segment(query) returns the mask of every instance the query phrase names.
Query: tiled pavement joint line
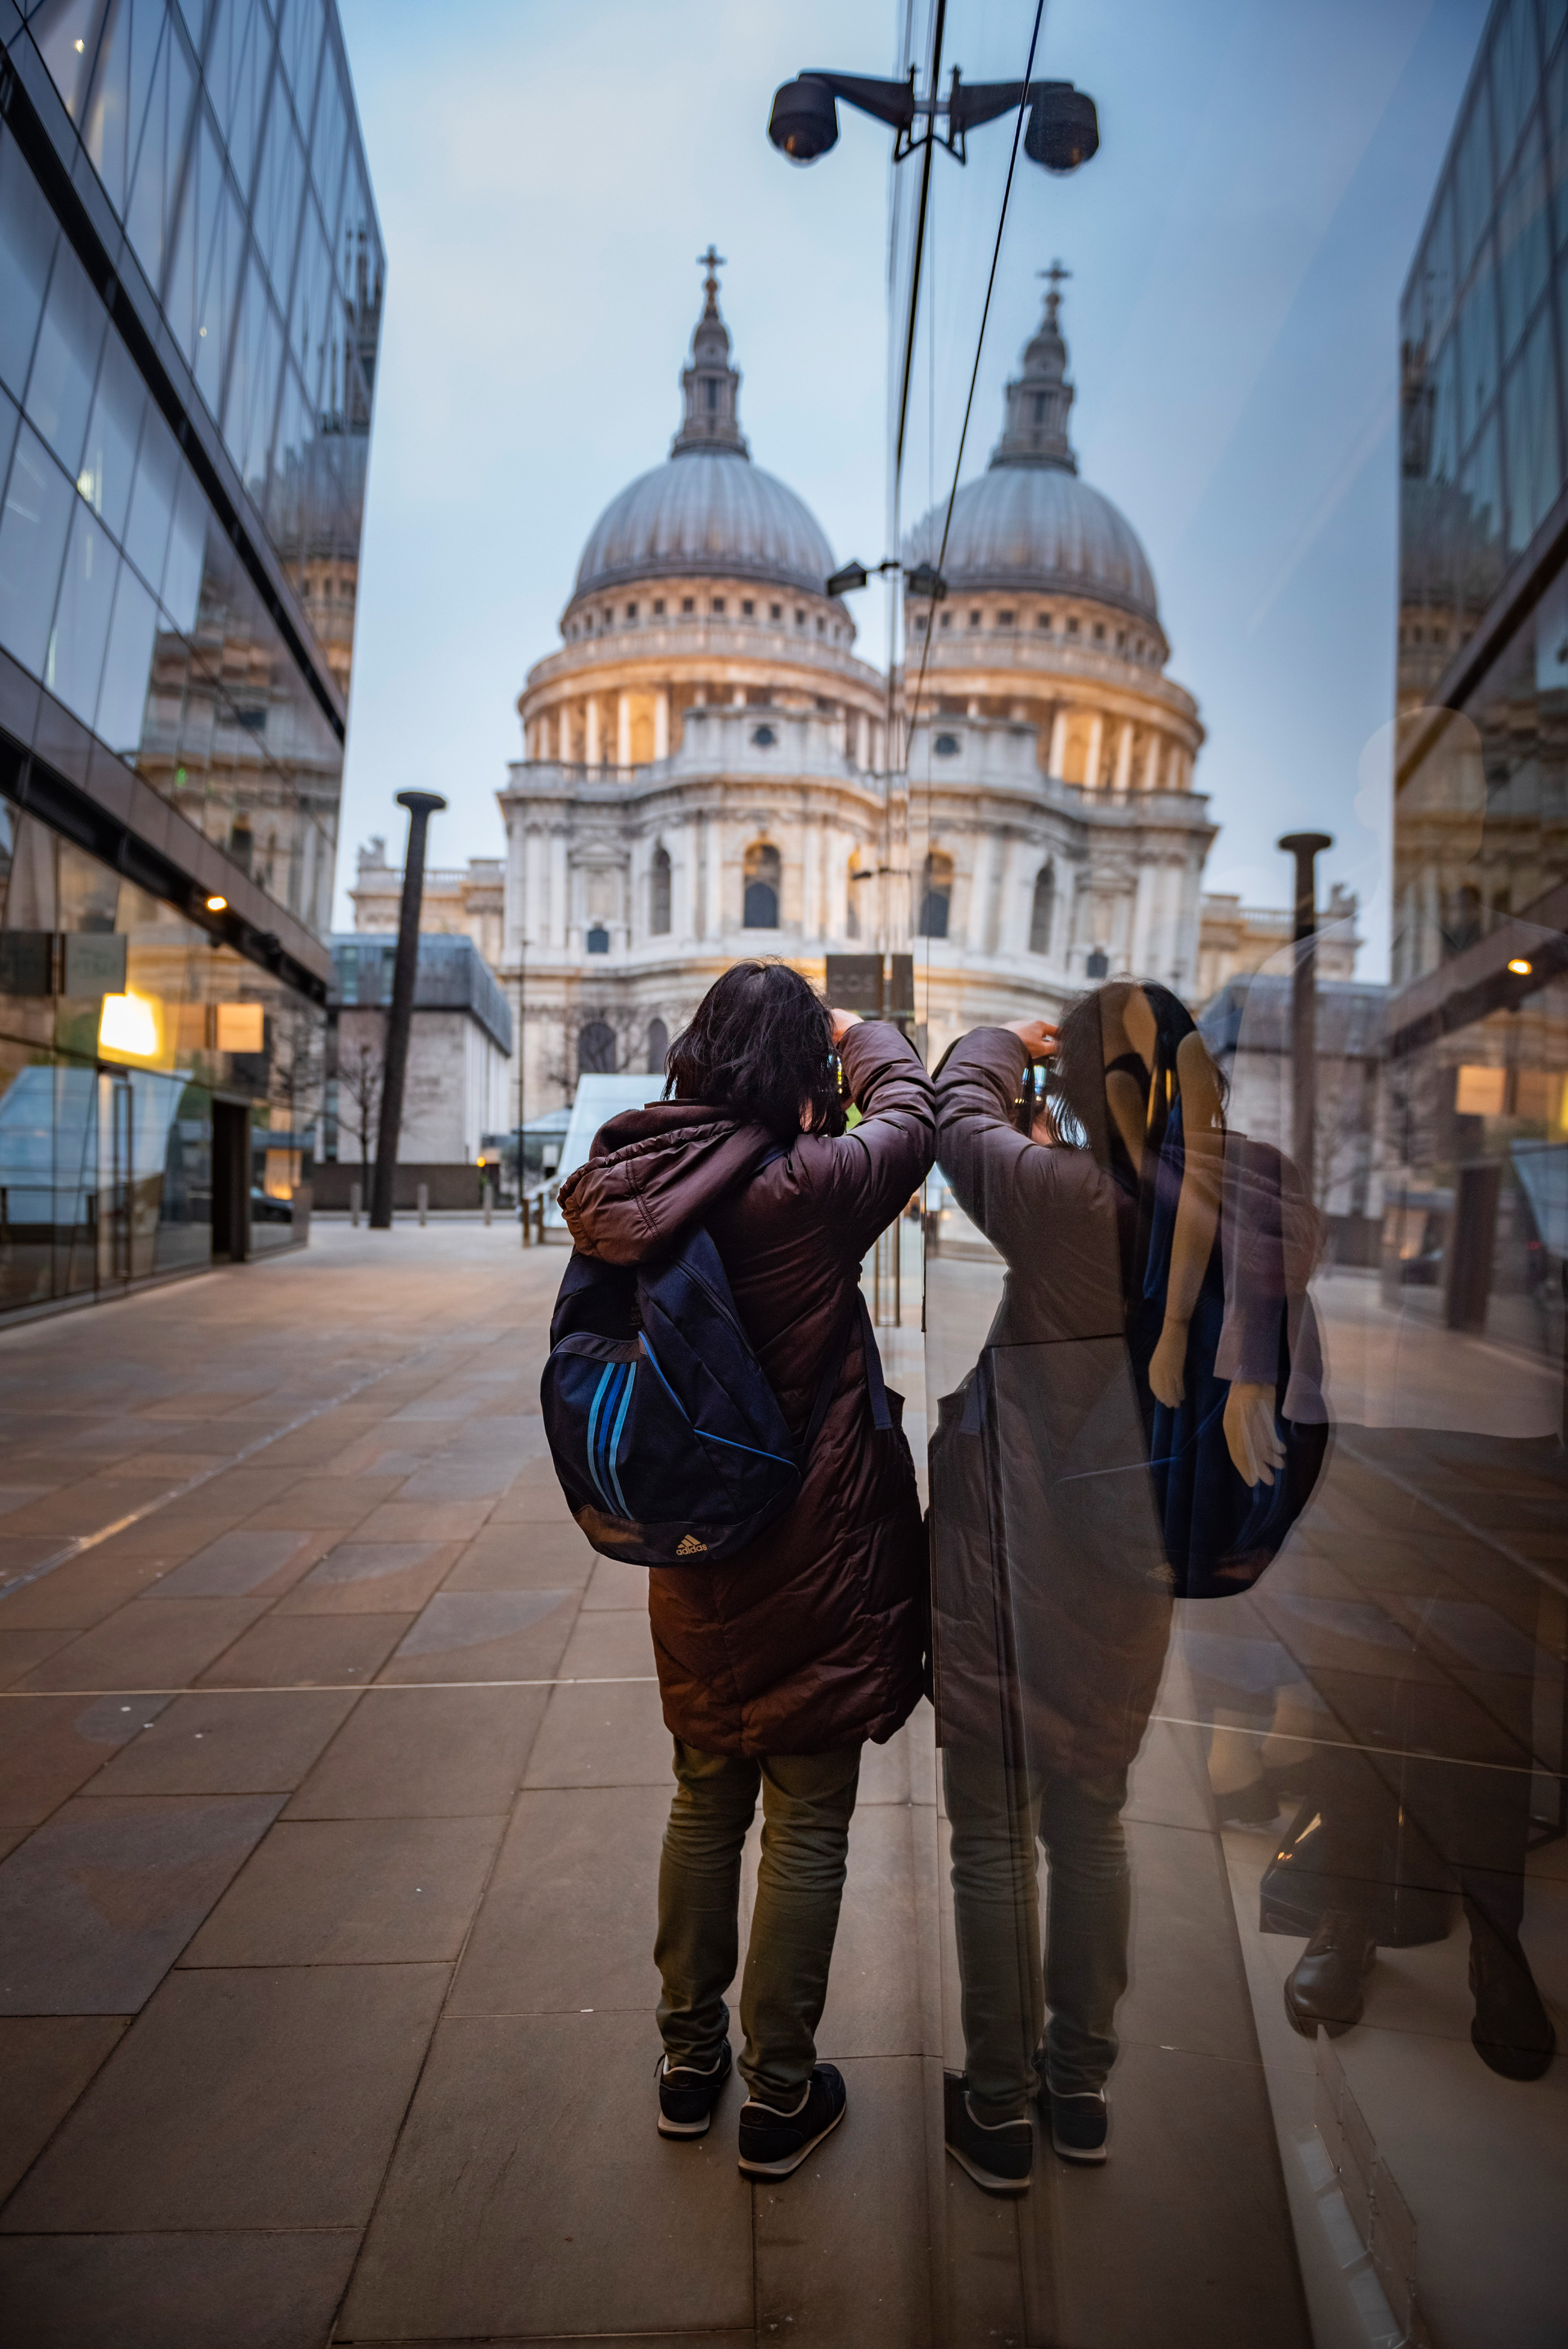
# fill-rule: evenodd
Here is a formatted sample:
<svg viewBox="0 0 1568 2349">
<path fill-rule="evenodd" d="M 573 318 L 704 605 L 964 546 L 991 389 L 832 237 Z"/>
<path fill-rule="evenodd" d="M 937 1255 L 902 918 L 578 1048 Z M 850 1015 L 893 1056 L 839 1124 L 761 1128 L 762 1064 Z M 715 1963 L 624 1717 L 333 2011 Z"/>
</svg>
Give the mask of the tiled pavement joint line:
<svg viewBox="0 0 1568 2349">
<path fill-rule="evenodd" d="M 1568 1772 L 1554 1770 L 1539 1761 L 1512 1764 L 1442 1754 L 1428 1749 L 1400 1748 L 1350 1740 L 1315 1737 L 1291 1731 L 1292 1742 L 1335 1751 L 1364 1753 L 1388 1759 L 1410 1759 L 1450 1766 L 1532 1775 L 1538 1772 L 1549 1777 L 1568 1777 Z M 1155 1713 L 1150 1714 L 1150 1723 L 1200 1729 L 1212 1729 L 1213 1722 Z M 1271 1733 L 1268 1730 L 1253 1733 L 1262 1738 Z"/>
<path fill-rule="evenodd" d="M 1545 1583 L 1563 1596 L 1568 1596 L 1568 1580 L 1538 1562 L 1531 1559 L 1407 1478 L 1357 1449 L 1341 1437 L 1338 1447 L 1357 1464 L 1390 1484 L 1526 1574 Z"/>
<path fill-rule="evenodd" d="M 341 1683 L 304 1682 L 261 1686 L 220 1685 L 57 1690 L 0 1689 L 0 1702 L 120 1697 L 176 1699 L 189 1696 L 243 1698 L 265 1694 L 395 1692 L 400 1691 L 466 1691 L 656 1684 L 656 1674 L 438 1682 L 347 1682 Z M 1365 1753 L 1383 1758 L 1418 1760 L 1450 1767 L 1568 1779 L 1568 1772 L 1538 1762 L 1512 1764 L 1441 1754 L 1429 1749 L 1400 1748 L 1343 1739 L 1320 1738 L 1292 1731 L 1291 1742 L 1336 1751 Z M 1150 1715 L 1150 1723 L 1212 1730 L 1213 1722 L 1155 1713 Z"/>
<path fill-rule="evenodd" d="M 428 1358 L 436 1348 L 428 1345 L 354 1381 L 341 1392 L 322 1401 L 277 1427 L 94 1532 L 74 1537 L 31 1568 L 12 1578 L 0 1591 L 0 1599 L 31 1584 L 50 1572 L 249 1459 L 283 1438 L 347 1402 L 379 1381 Z"/>
<path fill-rule="evenodd" d="M 395 1692 L 404 1691 L 483 1691 L 582 1686 L 655 1685 L 656 1674 L 471 1680 L 447 1682 L 304 1682 L 261 1685 L 222 1685 L 31 1690 L 24 1688 L 0 1689 L 0 1702 L 84 1700 L 109 1697 L 180 1699 L 187 1696 L 245 1698 L 267 1694 Z M 1320 1738 L 1292 1731 L 1292 1742 L 1336 1751 L 1365 1753 L 1384 1758 L 1418 1760 L 1452 1767 L 1568 1778 L 1568 1773 L 1538 1762 L 1512 1764 L 1442 1754 L 1430 1749 L 1401 1748 L 1343 1739 Z M 1155 1713 L 1150 1716 L 1150 1723 L 1205 1730 L 1214 1726 L 1212 1721 Z"/>
<path fill-rule="evenodd" d="M 548 1688 L 580 1686 L 655 1684 L 656 1674 L 526 1679 L 466 1680 L 452 1682 L 347 1682 L 341 1683 L 304 1682 L 271 1685 L 210 1684 L 162 1688 L 120 1687 L 83 1690 L 0 1690 L 0 1702 L 8 1698 L 92 1698 L 116 1696 L 143 1699 L 159 1697 L 176 1698 L 195 1694 L 204 1697 L 335 1692 L 365 1693 L 407 1690 L 480 1690 Z"/>
</svg>

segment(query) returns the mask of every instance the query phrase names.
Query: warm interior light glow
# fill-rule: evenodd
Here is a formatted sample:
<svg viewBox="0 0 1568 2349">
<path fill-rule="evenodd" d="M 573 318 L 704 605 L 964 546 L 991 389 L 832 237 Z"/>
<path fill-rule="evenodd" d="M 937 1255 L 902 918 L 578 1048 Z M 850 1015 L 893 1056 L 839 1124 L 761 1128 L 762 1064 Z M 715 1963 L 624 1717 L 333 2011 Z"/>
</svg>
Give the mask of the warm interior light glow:
<svg viewBox="0 0 1568 2349">
<path fill-rule="evenodd" d="M 216 894 L 208 895 L 206 901 L 206 909 L 210 912 L 217 913 L 227 909 L 228 901 L 225 895 Z"/>
<path fill-rule="evenodd" d="M 1514 975 L 1527 976 L 1532 974 L 1532 966 L 1530 960 L 1522 957 L 1514 957 L 1510 960 L 1507 966 L 1509 971 Z"/>
<path fill-rule="evenodd" d="M 139 1057 L 153 1058 L 159 1050 L 159 1025 L 154 1002 L 132 992 L 105 994 L 102 1004 L 98 1041 L 100 1050 Z"/>
</svg>

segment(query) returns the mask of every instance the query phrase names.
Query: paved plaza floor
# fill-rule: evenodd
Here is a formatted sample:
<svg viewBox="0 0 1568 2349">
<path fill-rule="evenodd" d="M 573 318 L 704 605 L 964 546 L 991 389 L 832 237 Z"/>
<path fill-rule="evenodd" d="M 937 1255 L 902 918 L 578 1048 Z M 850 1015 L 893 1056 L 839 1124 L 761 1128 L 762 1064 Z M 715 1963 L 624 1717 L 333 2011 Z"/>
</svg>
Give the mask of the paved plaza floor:
<svg viewBox="0 0 1568 2349">
<path fill-rule="evenodd" d="M 1096 2349 L 1292 2349 L 1308 2336 L 1262 2064 L 1200 1746 L 1180 1722 L 1152 1731 L 1129 1809 L 1139 1867 L 1137 1934 L 1109 2168 L 1072 2175 L 1044 2153 L 1027 2205 L 987 2202 L 941 2153 L 940 2064 L 956 2035 L 929 1712 L 866 1761 L 821 2050 L 848 2078 L 847 2124 L 788 2185 L 750 2188 L 734 2167 L 735 2092 L 701 2144 L 668 2145 L 655 2135 L 652 1906 L 669 1773 L 639 1573 L 595 1558 L 564 1513 L 542 1439 L 537 1388 L 562 1250 L 521 1250 L 515 1226 L 405 1224 L 387 1236 L 322 1224 L 307 1251 L 0 1335 L 0 2331 L 7 2349 L 310 2349 L 339 2343 L 566 2342 L 900 2349 L 934 2341 Z M 889 1372 L 918 1375 L 918 1341 L 893 1337 Z"/>
</svg>

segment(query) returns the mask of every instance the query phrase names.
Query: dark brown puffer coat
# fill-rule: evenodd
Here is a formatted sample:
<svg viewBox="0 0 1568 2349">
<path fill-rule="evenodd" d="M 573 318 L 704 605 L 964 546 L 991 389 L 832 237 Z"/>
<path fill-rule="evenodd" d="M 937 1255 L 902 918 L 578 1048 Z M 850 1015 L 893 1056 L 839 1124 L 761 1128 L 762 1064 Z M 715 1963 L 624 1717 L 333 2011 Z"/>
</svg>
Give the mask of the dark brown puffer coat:
<svg viewBox="0 0 1568 2349">
<path fill-rule="evenodd" d="M 926 1584 L 925 1544 L 913 1467 L 892 1394 L 893 1429 L 874 1428 L 859 1330 L 852 1337 L 796 1502 L 744 1552 L 714 1567 L 652 1570 L 650 1612 L 665 1723 L 676 1736 L 706 1752 L 758 1756 L 817 1753 L 866 1739 L 884 1742 L 908 1716 L 921 1692 Z M 740 1318 L 793 1433 L 803 1433 L 824 1367 L 851 1325 L 861 1258 L 922 1184 L 934 1152 L 931 1083 L 913 1047 L 891 1023 L 862 1022 L 847 1031 L 840 1055 L 861 1123 L 843 1138 L 799 1135 L 788 1154 L 748 1184 L 740 1179 L 768 1143 L 766 1133 L 717 1108 L 671 1101 L 619 1115 L 600 1130 L 590 1160 L 563 1184 L 560 1201 L 576 1248 L 612 1263 L 634 1265 L 667 1248 L 685 1224 L 704 1221 L 720 1254 Z"/>
</svg>

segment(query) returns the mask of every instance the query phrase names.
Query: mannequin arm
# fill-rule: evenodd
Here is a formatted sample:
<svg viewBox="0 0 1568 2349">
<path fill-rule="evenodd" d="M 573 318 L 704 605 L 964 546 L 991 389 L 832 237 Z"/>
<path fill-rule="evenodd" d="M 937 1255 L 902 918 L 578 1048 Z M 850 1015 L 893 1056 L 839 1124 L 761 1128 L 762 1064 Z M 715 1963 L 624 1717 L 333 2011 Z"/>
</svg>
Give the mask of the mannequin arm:
<svg viewBox="0 0 1568 2349">
<path fill-rule="evenodd" d="M 1271 1384 L 1235 1381 L 1231 1384 L 1223 1415 L 1223 1430 L 1233 1464 L 1249 1487 L 1274 1483 L 1274 1470 L 1284 1465 L 1284 1451 L 1275 1426 L 1275 1388 Z"/>
<path fill-rule="evenodd" d="M 1200 1038 L 1194 1034 L 1184 1037 L 1177 1053 L 1177 1080 L 1182 1112 L 1184 1168 L 1175 1222 L 1164 1323 L 1150 1367 L 1150 1386 L 1158 1401 L 1173 1409 L 1183 1400 L 1185 1358 L 1189 1326 L 1212 1255 L 1218 1219 L 1224 1143 L 1219 1087 L 1213 1065 Z"/>
</svg>

